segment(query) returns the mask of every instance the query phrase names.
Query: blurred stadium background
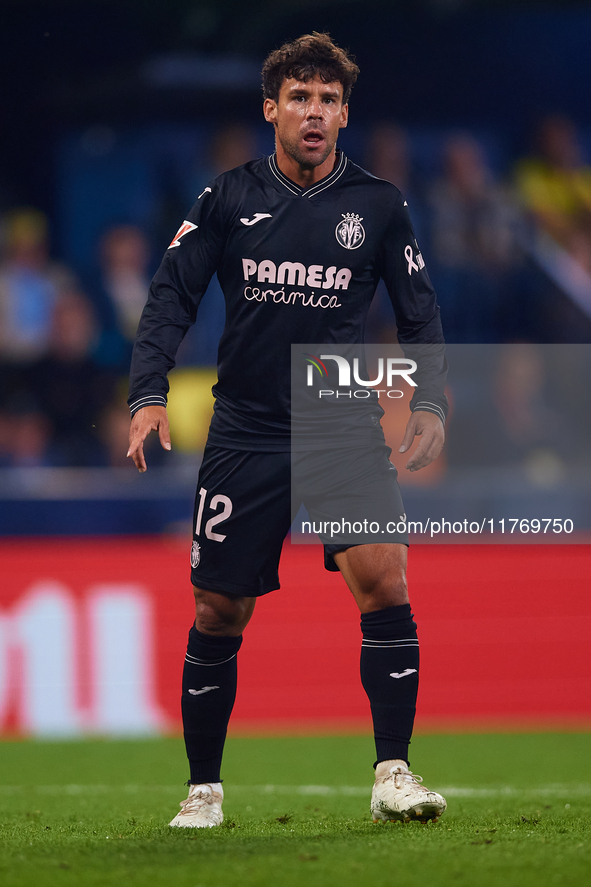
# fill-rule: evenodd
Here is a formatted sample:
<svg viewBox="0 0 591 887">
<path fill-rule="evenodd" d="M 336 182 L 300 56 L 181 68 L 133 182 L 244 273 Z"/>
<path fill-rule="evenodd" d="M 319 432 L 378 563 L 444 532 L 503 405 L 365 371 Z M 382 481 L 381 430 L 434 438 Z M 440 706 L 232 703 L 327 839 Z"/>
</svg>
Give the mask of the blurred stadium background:
<svg viewBox="0 0 591 887">
<path fill-rule="evenodd" d="M 405 492 L 408 513 L 453 502 L 458 515 L 471 516 L 476 505 L 494 517 L 577 518 L 571 544 L 413 546 L 410 585 L 424 648 L 419 728 L 587 728 L 591 722 L 589 686 L 591 482 L 588 439 L 591 344 L 591 115 L 589 103 L 590 3 L 431 0 L 421 2 L 153 0 L 3 0 L 0 30 L 3 132 L 0 153 L 0 734 L 15 736 L 139 735 L 179 730 L 178 691 L 185 637 L 192 618 L 188 555 L 194 482 L 209 419 L 217 339 L 224 319 L 215 280 L 180 354 L 171 396 L 172 454 L 150 447 L 148 475 L 139 477 L 125 459 L 127 433 L 126 376 L 133 334 L 152 273 L 195 197 L 210 177 L 273 147 L 260 113 L 259 69 L 267 51 L 292 35 L 325 29 L 356 54 L 362 73 L 351 100 L 351 125 L 342 135 L 342 146 L 353 160 L 400 186 L 409 200 L 418 238 L 439 296 L 448 342 L 510 347 L 511 362 L 476 375 L 480 386 L 458 385 L 450 391 L 459 443 L 431 473 L 417 476 Z M 281 591 L 261 601 L 243 647 L 235 727 L 291 731 L 367 729 L 370 720 L 357 675 L 358 630 L 355 609 L 336 576 L 324 572 L 318 547 L 286 545 Z M 394 318 L 383 293 L 378 294 L 367 341 L 394 341 Z M 324 661 L 324 683 L 311 687 L 306 662 Z M 331 624 L 332 646 L 326 649 L 325 625 Z M 288 633 L 294 645 L 277 647 Z"/>
</svg>

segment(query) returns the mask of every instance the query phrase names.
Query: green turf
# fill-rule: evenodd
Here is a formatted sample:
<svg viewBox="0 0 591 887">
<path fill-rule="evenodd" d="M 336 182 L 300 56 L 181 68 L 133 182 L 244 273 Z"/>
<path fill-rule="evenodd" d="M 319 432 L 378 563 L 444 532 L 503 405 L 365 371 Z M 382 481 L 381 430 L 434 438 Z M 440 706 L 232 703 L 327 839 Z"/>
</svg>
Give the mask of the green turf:
<svg viewBox="0 0 591 887">
<path fill-rule="evenodd" d="M 362 737 L 230 738 L 225 761 L 225 824 L 214 830 L 174 830 L 166 827 L 186 792 L 184 758 L 181 740 L 0 743 L 0 884 L 4 887 L 42 887 L 49 885 L 141 885 L 145 887 L 217 887 L 269 885 L 313 887 L 418 887 L 448 885 L 531 887 L 591 884 L 591 744 L 588 734 L 421 735 L 413 741 L 411 764 L 430 787 L 448 792 L 448 811 L 438 824 L 373 825 L 368 814 L 372 753 L 371 741 Z"/>
</svg>

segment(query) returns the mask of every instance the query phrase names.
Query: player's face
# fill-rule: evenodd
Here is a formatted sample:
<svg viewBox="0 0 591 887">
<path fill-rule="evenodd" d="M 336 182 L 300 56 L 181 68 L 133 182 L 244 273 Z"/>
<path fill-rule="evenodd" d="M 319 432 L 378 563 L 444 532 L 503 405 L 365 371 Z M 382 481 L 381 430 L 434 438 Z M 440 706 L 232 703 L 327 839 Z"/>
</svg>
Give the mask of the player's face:
<svg viewBox="0 0 591 887">
<path fill-rule="evenodd" d="M 306 82 L 291 78 L 283 81 L 277 102 L 267 98 L 264 103 L 264 114 L 267 121 L 274 124 L 278 145 L 289 157 L 303 169 L 313 169 L 323 164 L 334 152 L 339 130 L 347 125 L 348 115 L 348 106 L 343 104 L 343 89 L 340 82 L 324 83 L 318 76 Z"/>
</svg>

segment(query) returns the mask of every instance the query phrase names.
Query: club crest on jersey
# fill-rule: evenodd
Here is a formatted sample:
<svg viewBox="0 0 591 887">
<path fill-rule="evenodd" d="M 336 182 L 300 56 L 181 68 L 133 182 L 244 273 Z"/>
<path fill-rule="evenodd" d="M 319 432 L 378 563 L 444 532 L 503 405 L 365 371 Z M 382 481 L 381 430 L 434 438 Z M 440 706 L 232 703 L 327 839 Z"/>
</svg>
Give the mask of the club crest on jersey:
<svg viewBox="0 0 591 887">
<path fill-rule="evenodd" d="M 181 238 L 198 227 L 197 225 L 186 220 L 185 220 L 179 229 L 173 240 L 169 246 L 168 249 L 179 246 Z"/>
<path fill-rule="evenodd" d="M 201 552 L 199 543 L 197 541 L 193 541 L 191 551 L 191 567 L 195 568 L 199 565 L 201 557 Z"/>
<path fill-rule="evenodd" d="M 340 245 L 347 249 L 355 249 L 362 245 L 365 239 L 365 229 L 361 224 L 362 218 L 358 214 L 352 213 L 342 214 L 343 218 L 338 224 L 335 231 L 335 235 L 337 240 Z"/>
</svg>

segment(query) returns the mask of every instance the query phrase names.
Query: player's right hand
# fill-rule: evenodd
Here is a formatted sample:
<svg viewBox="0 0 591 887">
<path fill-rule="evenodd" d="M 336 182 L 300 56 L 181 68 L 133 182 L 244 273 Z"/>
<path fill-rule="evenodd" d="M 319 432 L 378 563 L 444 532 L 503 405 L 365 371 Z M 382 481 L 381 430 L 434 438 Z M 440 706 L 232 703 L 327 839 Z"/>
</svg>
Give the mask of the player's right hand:
<svg viewBox="0 0 591 887">
<path fill-rule="evenodd" d="M 132 418 L 129 437 L 129 449 L 126 456 L 132 458 L 135 465 L 140 473 L 146 472 L 147 468 L 143 447 L 144 442 L 151 431 L 158 431 L 160 442 L 164 449 L 171 450 L 170 432 L 166 408 L 162 406 L 147 406 L 137 411 Z"/>
</svg>

